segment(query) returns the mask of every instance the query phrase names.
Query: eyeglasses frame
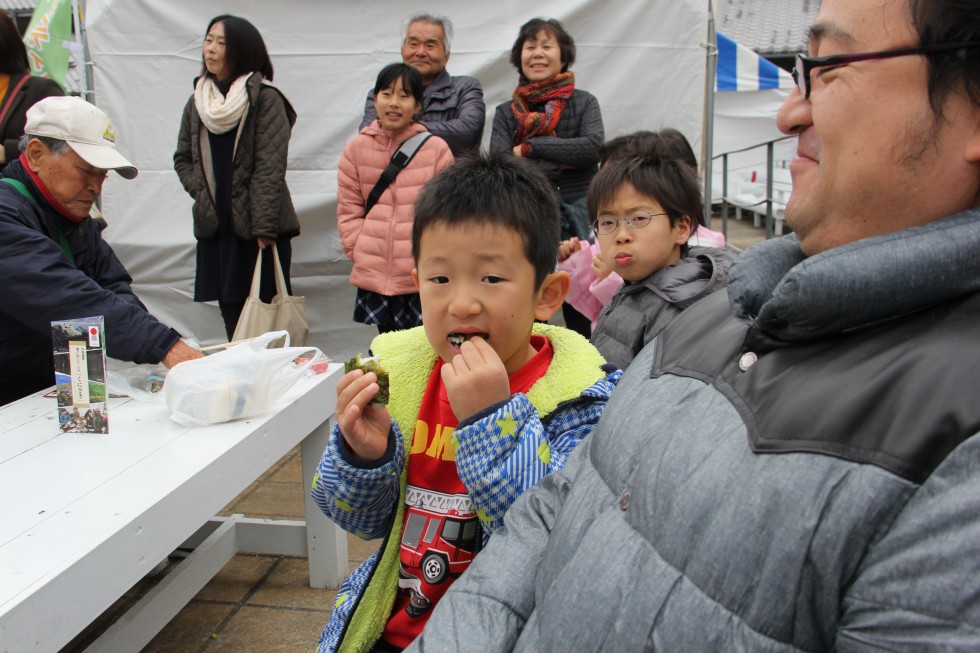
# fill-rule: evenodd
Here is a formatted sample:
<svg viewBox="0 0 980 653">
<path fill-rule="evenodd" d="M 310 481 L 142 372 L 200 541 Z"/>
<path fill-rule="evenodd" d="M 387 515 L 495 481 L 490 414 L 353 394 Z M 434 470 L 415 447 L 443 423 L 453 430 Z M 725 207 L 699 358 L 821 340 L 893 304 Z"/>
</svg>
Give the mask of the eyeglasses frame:
<svg viewBox="0 0 980 653">
<path fill-rule="evenodd" d="M 669 216 L 668 213 L 662 212 L 658 213 L 646 212 L 650 220 L 646 225 L 634 226 L 632 221 L 636 218 L 642 216 L 638 215 L 631 217 L 616 218 L 616 225 L 612 230 L 604 233 L 600 232 L 598 226 L 599 219 L 597 218 L 593 221 L 591 226 L 593 231 L 598 235 L 609 235 L 615 233 L 619 230 L 620 222 L 622 221 L 628 229 L 633 230 L 641 229 L 650 224 L 653 217 L 662 216 Z M 639 210 L 636 214 L 640 214 Z"/>
<path fill-rule="evenodd" d="M 884 59 L 914 55 L 918 55 L 980 46 L 980 42 L 960 42 L 954 43 L 909 47 L 873 52 L 813 57 L 798 53 L 795 58 L 795 64 L 791 74 L 793 79 L 802 98 L 808 101 L 812 91 L 811 74 L 814 69 L 829 66 L 839 66 L 862 61 Z"/>
</svg>

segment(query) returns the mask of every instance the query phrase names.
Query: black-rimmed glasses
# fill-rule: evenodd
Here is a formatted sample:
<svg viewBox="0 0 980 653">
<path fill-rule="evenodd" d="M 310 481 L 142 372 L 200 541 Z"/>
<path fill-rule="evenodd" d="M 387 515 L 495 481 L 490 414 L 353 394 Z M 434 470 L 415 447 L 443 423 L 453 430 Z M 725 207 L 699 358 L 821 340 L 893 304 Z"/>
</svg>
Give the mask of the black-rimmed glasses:
<svg viewBox="0 0 980 653">
<path fill-rule="evenodd" d="M 646 213 L 637 215 L 630 217 L 618 218 L 603 216 L 596 219 L 592 224 L 592 228 L 597 234 L 606 235 L 613 233 L 618 230 L 620 221 L 624 222 L 627 228 L 634 230 L 643 228 L 649 225 L 653 218 L 657 216 L 664 216 L 669 215 L 666 213 Z"/>
<path fill-rule="evenodd" d="M 811 91 L 811 73 L 815 68 L 846 65 L 855 62 L 931 53 L 980 46 L 980 42 L 962 42 L 958 43 L 940 44 L 902 48 L 876 52 L 812 57 L 801 54 L 796 55 L 795 66 L 791 74 L 803 99 L 809 99 Z"/>
</svg>

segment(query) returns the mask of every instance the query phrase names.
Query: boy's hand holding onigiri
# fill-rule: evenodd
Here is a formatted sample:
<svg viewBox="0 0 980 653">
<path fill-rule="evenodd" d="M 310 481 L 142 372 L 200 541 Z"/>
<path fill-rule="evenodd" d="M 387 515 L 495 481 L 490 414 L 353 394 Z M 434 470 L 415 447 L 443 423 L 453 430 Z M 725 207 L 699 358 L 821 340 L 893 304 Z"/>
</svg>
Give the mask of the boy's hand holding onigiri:
<svg viewBox="0 0 980 653">
<path fill-rule="evenodd" d="M 511 396 L 509 376 L 500 357 L 486 341 L 479 337 L 472 337 L 461 344 L 459 348 L 460 352 L 442 367 L 441 374 L 450 404 L 456 417 L 461 421 L 492 405 L 506 400 Z"/>
<path fill-rule="evenodd" d="M 379 391 L 378 378 L 375 372 L 365 372 L 359 368 L 345 374 L 338 382 L 337 390 L 336 414 L 340 430 L 348 446 L 359 459 L 371 462 L 382 457 L 387 449 L 390 415 L 385 405 L 381 404 L 371 403 Z"/>
</svg>

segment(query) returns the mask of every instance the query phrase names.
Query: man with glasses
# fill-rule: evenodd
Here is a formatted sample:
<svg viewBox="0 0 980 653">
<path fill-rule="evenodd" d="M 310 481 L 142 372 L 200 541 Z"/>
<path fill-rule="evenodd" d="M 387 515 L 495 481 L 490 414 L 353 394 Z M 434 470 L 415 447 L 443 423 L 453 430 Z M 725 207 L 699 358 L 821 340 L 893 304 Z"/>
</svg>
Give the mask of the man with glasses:
<svg viewBox="0 0 980 653">
<path fill-rule="evenodd" d="M 403 24 L 403 35 L 401 53 L 404 62 L 419 71 L 423 82 L 423 105 L 415 119 L 423 123 L 430 132 L 446 141 L 455 157 L 477 150 L 482 139 L 486 116 L 486 110 L 481 83 L 475 78 L 467 76 L 450 76 L 446 68 L 450 55 L 450 46 L 453 34 L 453 25 L 447 17 L 434 14 L 423 13 L 410 16 Z M 362 129 L 377 119 L 373 91 L 368 91 L 363 118 L 358 129 Z"/>
<path fill-rule="evenodd" d="M 114 358 L 141 363 L 163 363 L 169 367 L 203 355 L 183 342 L 177 332 L 155 320 L 131 289 L 132 279 L 88 216 L 111 169 L 132 180 L 138 172 L 115 148 L 113 127 L 105 113 L 78 97 L 53 97 L 42 100 L 28 110 L 20 158 L 10 162 L 0 173 L 0 275 L 5 285 L 0 301 L 0 406 L 54 384 L 52 321 L 104 316 L 107 353 Z"/>
<path fill-rule="evenodd" d="M 796 233 L 749 248 L 731 267 L 728 286 L 680 314 L 633 362 L 607 406 L 603 420 L 560 473 L 554 473 L 512 505 L 488 546 L 442 601 L 410 651 L 931 651 L 980 651 L 980 410 L 975 379 L 980 363 L 980 44 L 980 14 L 975 3 L 955 0 L 824 0 L 796 75 L 799 85 L 779 111 L 779 127 L 800 137 L 786 219 Z"/>
</svg>

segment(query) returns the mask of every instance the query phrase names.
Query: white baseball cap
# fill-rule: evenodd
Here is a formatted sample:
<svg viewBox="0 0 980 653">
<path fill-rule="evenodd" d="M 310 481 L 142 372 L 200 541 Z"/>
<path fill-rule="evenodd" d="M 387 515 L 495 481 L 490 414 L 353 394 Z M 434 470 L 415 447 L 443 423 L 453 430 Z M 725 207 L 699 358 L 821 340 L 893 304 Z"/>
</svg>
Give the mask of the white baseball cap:
<svg viewBox="0 0 980 653">
<path fill-rule="evenodd" d="M 116 170 L 123 178 L 132 179 L 137 176 L 138 170 L 116 150 L 114 132 L 108 116 L 94 105 L 77 96 L 47 97 L 33 105 L 26 114 L 25 134 L 64 140 L 82 159 L 95 168 Z"/>
</svg>

